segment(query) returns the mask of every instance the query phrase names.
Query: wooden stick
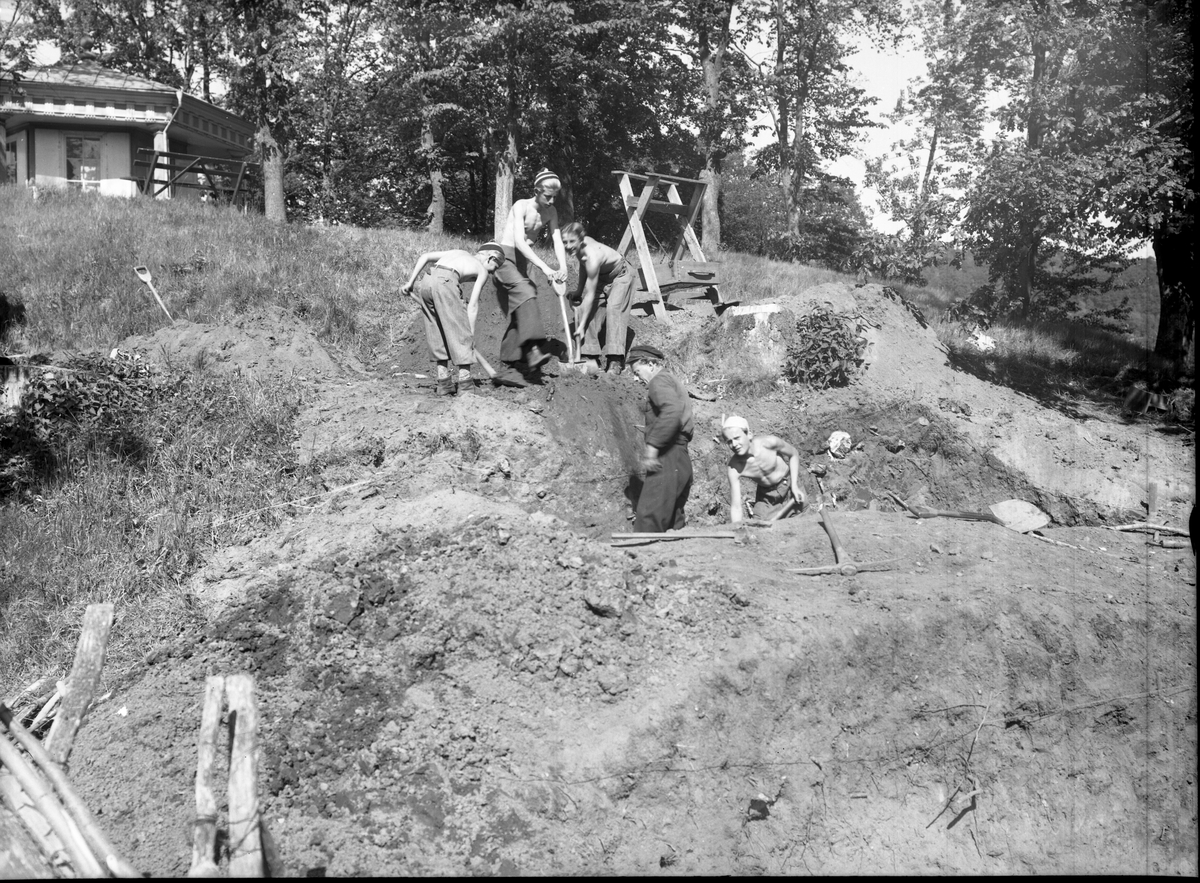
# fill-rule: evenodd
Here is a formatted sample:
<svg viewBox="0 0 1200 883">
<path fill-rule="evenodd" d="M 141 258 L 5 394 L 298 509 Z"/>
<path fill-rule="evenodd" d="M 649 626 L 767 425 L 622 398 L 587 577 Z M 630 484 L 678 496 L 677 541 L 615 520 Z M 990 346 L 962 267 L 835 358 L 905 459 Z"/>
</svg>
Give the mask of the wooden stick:
<svg viewBox="0 0 1200 883">
<path fill-rule="evenodd" d="M 80 876 L 98 877 L 107 874 L 89 848 L 81 833 L 69 817 L 61 804 L 38 773 L 21 754 L 8 738 L 0 736 L 0 760 L 12 773 L 18 785 L 30 798 L 35 808 L 43 816 L 66 849 L 76 873 Z"/>
<path fill-rule="evenodd" d="M 0 802 L 23 829 L 41 851 L 50 867 L 55 870 L 62 866 L 69 866 L 70 860 L 63 844 L 44 817 L 34 806 L 27 794 L 23 791 L 13 775 L 6 770 L 0 770 Z"/>
<path fill-rule="evenodd" d="M 494 378 L 496 376 L 496 372 L 492 366 L 487 362 L 473 345 L 472 352 L 475 360 L 490 378 Z"/>
<path fill-rule="evenodd" d="M 681 532 L 677 531 L 667 532 L 615 532 L 610 535 L 613 540 L 643 539 L 648 540 L 656 539 L 673 540 L 697 538 L 728 539 L 736 538 L 736 533 L 732 531 Z"/>
<path fill-rule="evenodd" d="M 1159 485 L 1157 481 L 1150 481 L 1148 487 L 1147 515 L 1149 521 L 1154 521 L 1157 515 L 1158 507 L 1158 497 Z"/>
<path fill-rule="evenodd" d="M 27 696 L 35 693 L 49 678 L 49 676 L 43 676 L 8 699 L 4 703 L 11 709 L 15 709 L 18 703 Z"/>
<path fill-rule="evenodd" d="M 226 683 L 233 737 L 229 781 L 229 823 L 230 845 L 229 876 L 234 877 L 262 877 L 263 873 L 256 770 L 257 760 L 256 742 L 257 710 L 254 694 L 254 678 L 247 674 L 228 676 Z"/>
<path fill-rule="evenodd" d="M 101 857 L 113 876 L 135 878 L 142 876 L 122 856 L 103 830 L 59 765 L 54 762 L 48 752 L 37 739 L 15 720 L 7 707 L 0 703 L 0 721 L 16 741 L 30 756 L 46 778 L 57 792 L 64 806 L 82 833 L 89 847 L 97 856 Z"/>
<path fill-rule="evenodd" d="M 1137 522 L 1126 525 L 1118 526 L 1108 526 L 1108 529 L 1121 532 L 1134 531 L 1158 531 L 1175 535 L 1186 536 L 1190 536 L 1189 530 L 1181 529 L 1166 525 L 1154 524 L 1147 522 Z"/>
<path fill-rule="evenodd" d="M 56 690 L 42 706 L 29 726 L 30 731 L 35 732 L 51 715 L 63 697 L 63 683 L 59 682 Z"/>
<path fill-rule="evenodd" d="M 63 701 L 46 741 L 46 751 L 55 763 L 65 764 L 72 748 L 74 739 L 93 698 L 100 679 L 113 618 L 113 605 L 109 603 L 87 605 L 73 666 L 65 687 Z"/>
<path fill-rule="evenodd" d="M 193 830 L 193 847 L 191 868 L 188 873 L 189 877 L 219 877 L 219 871 L 215 858 L 217 808 L 212 783 L 212 766 L 215 760 L 225 686 L 225 678 L 218 676 L 208 676 L 206 683 L 198 746 L 198 761 L 195 785 L 196 815 Z"/>
<path fill-rule="evenodd" d="M 564 328 L 565 343 L 567 348 L 568 362 L 575 362 L 577 357 L 573 345 L 574 341 L 571 335 L 566 302 L 566 287 L 565 283 L 551 283 L 558 297 Z"/>
<path fill-rule="evenodd" d="M 21 823 L 19 816 L 0 804 L 0 879 L 54 878 L 39 852 L 39 847 L 36 840 Z M 6 780 L 12 776 L 3 775 Z"/>
</svg>

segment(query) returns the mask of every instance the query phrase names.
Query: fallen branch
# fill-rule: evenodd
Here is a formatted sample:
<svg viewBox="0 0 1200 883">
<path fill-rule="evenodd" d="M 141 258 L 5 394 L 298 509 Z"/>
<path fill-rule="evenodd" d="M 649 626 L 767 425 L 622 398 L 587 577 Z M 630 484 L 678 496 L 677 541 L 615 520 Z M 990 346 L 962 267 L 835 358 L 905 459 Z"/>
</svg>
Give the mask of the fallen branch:
<svg viewBox="0 0 1200 883">
<path fill-rule="evenodd" d="M 1147 522 L 1137 522 L 1126 525 L 1116 526 L 1108 526 L 1107 529 L 1120 532 L 1137 531 L 1141 531 L 1152 532 L 1156 531 L 1181 536 L 1191 536 L 1188 530 L 1165 525 L 1154 524 Z"/>
<path fill-rule="evenodd" d="M 35 732 L 45 723 L 50 720 L 63 696 L 64 685 L 60 680 L 54 693 L 42 706 L 28 727 L 31 732 Z"/>
<path fill-rule="evenodd" d="M 46 821 L 65 848 L 77 875 L 93 877 L 105 876 L 106 872 L 89 848 L 82 834 L 43 779 L 8 738 L 0 736 L 0 762 L 10 770 L 18 785 L 29 797 L 33 805 Z"/>
<path fill-rule="evenodd" d="M 44 856 L 44 865 L 49 867 L 52 872 L 43 876 L 57 877 L 60 868 L 70 868 L 70 858 L 63 844 L 42 814 L 36 809 L 28 795 L 22 790 L 15 777 L 4 768 L 0 773 L 0 803 L 16 821 L 18 828 L 27 834 Z"/>
<path fill-rule="evenodd" d="M 71 672 L 66 681 L 62 703 L 46 741 L 45 751 L 56 764 L 65 764 L 72 748 L 74 739 L 92 701 L 99 683 L 113 618 L 113 605 L 109 603 L 88 604 Z"/>
<path fill-rule="evenodd" d="M 100 856 L 113 876 L 135 878 L 141 876 L 122 856 L 100 827 L 97 821 L 65 774 L 41 743 L 18 722 L 13 719 L 11 712 L 6 706 L 0 704 L 0 721 L 16 741 L 30 756 L 45 777 L 57 792 L 70 817 L 78 826 L 90 849 Z"/>
<path fill-rule="evenodd" d="M 42 858 L 40 849 L 36 841 L 21 823 L 19 815 L 10 811 L 0 802 L 0 879 L 18 879 L 53 878 L 52 874 Z M 3 778 L 11 780 L 11 776 L 4 774 Z"/>
<path fill-rule="evenodd" d="M 612 540 L 677 540 L 698 538 L 711 539 L 735 539 L 737 534 L 733 531 L 719 531 L 691 532 L 670 531 L 666 532 L 615 532 L 610 535 Z"/>
</svg>

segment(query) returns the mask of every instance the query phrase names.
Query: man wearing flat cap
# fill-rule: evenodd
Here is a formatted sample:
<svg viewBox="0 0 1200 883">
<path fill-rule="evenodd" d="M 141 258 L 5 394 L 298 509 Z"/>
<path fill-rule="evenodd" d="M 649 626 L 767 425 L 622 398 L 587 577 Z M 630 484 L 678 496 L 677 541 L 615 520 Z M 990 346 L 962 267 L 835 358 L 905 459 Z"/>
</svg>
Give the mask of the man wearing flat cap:
<svg viewBox="0 0 1200 883">
<path fill-rule="evenodd" d="M 665 355 L 653 346 L 639 345 L 630 349 L 626 360 L 635 376 L 649 388 L 644 435 L 645 446 L 641 466 L 646 475 L 636 508 L 634 532 L 659 532 L 682 529 L 686 523 L 684 511 L 690 492 L 693 474 L 688 447 L 694 432 L 692 409 L 687 392 L 680 380 L 664 371 Z"/>
<path fill-rule="evenodd" d="M 798 451 L 793 445 L 774 435 L 752 435 L 748 421 L 737 415 L 723 417 L 722 434 L 732 453 L 727 465 L 730 488 L 731 521 L 738 524 L 743 518 L 740 479 L 745 478 L 755 481 L 756 491 L 753 510 L 756 517 L 772 520 L 796 513 L 805 506 L 806 499 L 800 480 Z"/>
<path fill-rule="evenodd" d="M 475 361 L 474 332 L 478 310 L 479 295 L 488 276 L 505 262 L 504 249 L 496 242 L 487 242 L 473 253 L 460 249 L 455 249 L 425 253 L 419 257 L 408 281 L 400 289 L 402 294 L 413 296 L 422 311 L 427 342 L 431 355 L 436 363 L 437 379 L 435 395 L 455 395 L 460 385 L 472 384 L 471 367 Z M 460 283 L 474 281 L 468 301 L 464 306 Z M 434 265 L 431 272 L 416 283 L 422 271 L 431 261 Z M 457 366 L 457 373 L 452 372 L 451 363 Z"/>
<path fill-rule="evenodd" d="M 538 267 L 554 285 L 564 285 L 567 278 L 566 256 L 555 203 L 562 184 L 558 176 L 549 170 L 542 170 L 535 176 L 533 197 L 515 201 L 509 213 L 500 242 L 507 260 L 494 279 L 499 307 L 509 322 L 501 340 L 500 358 L 507 364 L 509 372 L 522 372 L 531 377 L 539 376 L 542 365 L 551 358 L 546 349 L 546 336 L 537 298 L 537 288 L 529 277 L 529 265 Z M 533 250 L 532 243 L 548 232 L 559 267 L 554 271 Z"/>
</svg>

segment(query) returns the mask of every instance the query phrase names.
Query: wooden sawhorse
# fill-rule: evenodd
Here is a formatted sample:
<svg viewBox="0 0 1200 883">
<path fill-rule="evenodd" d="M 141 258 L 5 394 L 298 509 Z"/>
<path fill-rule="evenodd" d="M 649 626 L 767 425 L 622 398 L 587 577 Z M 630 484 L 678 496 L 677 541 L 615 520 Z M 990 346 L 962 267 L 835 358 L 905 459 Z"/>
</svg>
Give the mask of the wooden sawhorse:
<svg viewBox="0 0 1200 883">
<path fill-rule="evenodd" d="M 631 244 L 635 244 L 640 263 L 641 291 L 648 292 L 657 320 L 669 322 L 663 293 L 703 288 L 715 305 L 728 306 L 728 302 L 721 299 L 719 288 L 719 263 L 705 259 L 693 226 L 701 205 L 708 182 L 660 174 L 642 174 L 621 170 L 614 171 L 628 219 L 628 225 L 617 248 L 623 256 Z M 675 218 L 677 227 L 675 236 L 658 260 L 651 254 L 642 220 L 650 213 L 668 214 Z M 684 204 L 679 191 L 680 185 L 692 185 L 690 200 Z M 655 198 L 655 193 L 660 187 L 665 189 L 664 198 Z M 640 195 L 634 192 L 634 181 L 641 182 Z M 690 256 L 690 260 L 684 259 L 685 252 Z"/>
</svg>

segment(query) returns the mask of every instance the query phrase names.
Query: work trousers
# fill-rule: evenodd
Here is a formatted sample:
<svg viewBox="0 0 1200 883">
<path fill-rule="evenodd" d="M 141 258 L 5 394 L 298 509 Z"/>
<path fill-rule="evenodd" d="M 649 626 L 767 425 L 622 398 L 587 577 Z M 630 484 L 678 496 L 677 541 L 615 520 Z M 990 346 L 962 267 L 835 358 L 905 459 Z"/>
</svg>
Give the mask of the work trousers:
<svg viewBox="0 0 1200 883">
<path fill-rule="evenodd" d="M 661 451 L 659 457 L 662 469 L 646 476 L 637 502 L 634 532 L 662 532 L 672 529 L 682 529 L 686 523 L 684 509 L 690 493 L 693 477 L 693 471 L 687 444 L 678 444 Z"/>
<path fill-rule="evenodd" d="M 765 518 L 779 506 L 792 499 L 790 474 L 784 477 L 779 483 L 772 487 L 756 486 L 756 493 L 753 508 L 756 517 Z"/>
<path fill-rule="evenodd" d="M 492 274 L 499 306 L 508 323 L 501 339 L 500 358 L 507 363 L 521 361 L 529 344 L 539 344 L 545 340 L 546 335 L 537 298 L 537 289 L 528 276 L 528 263 L 525 257 L 512 246 L 504 246 L 506 261 Z"/>
<path fill-rule="evenodd" d="M 473 343 L 469 320 L 459 285 L 458 274 L 447 268 L 435 266 L 429 274 L 418 281 L 417 290 L 424 321 L 424 327 L 428 346 L 435 361 L 449 360 L 458 365 L 469 365 L 474 362 Z"/>
<path fill-rule="evenodd" d="M 602 277 L 597 295 L 597 307 L 593 320 L 586 330 L 580 355 L 597 358 L 602 352 L 607 356 L 624 358 L 630 310 L 632 306 L 635 271 L 623 258 L 612 275 L 606 280 Z M 584 319 L 581 308 L 576 311 L 576 328 Z M 604 344 L 602 350 L 599 338 L 602 328 L 604 333 Z"/>
</svg>

